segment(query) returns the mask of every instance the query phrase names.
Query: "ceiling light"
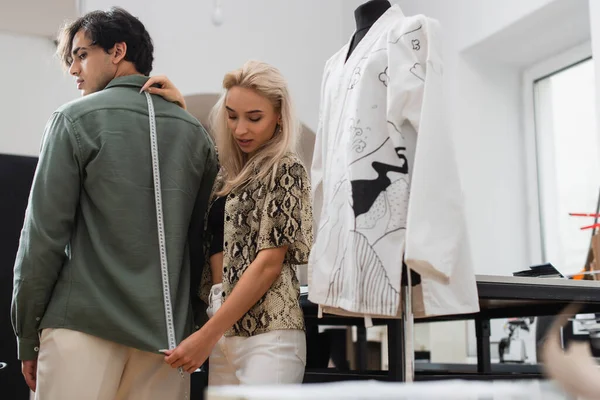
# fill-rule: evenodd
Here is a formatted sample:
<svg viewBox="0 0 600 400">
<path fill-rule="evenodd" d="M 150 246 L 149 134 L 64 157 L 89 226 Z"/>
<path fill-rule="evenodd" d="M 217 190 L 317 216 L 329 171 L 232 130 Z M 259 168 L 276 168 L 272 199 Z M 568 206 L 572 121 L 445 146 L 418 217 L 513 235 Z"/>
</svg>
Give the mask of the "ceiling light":
<svg viewBox="0 0 600 400">
<path fill-rule="evenodd" d="M 212 16 L 212 23 L 216 26 L 220 26 L 223 22 L 223 14 L 221 6 L 221 0 L 215 0 L 214 3 L 214 10 Z"/>
</svg>

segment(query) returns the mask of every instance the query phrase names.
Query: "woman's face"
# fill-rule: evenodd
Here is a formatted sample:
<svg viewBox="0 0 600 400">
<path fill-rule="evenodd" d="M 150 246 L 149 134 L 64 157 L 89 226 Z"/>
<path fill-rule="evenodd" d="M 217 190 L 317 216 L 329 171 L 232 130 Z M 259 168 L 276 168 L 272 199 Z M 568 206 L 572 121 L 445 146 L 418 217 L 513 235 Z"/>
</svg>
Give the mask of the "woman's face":
<svg viewBox="0 0 600 400">
<path fill-rule="evenodd" d="M 273 137 L 280 117 L 269 100 L 251 89 L 235 86 L 228 90 L 225 103 L 228 119 L 227 121 L 228 127 L 240 149 L 245 153 L 250 154 Z"/>
</svg>

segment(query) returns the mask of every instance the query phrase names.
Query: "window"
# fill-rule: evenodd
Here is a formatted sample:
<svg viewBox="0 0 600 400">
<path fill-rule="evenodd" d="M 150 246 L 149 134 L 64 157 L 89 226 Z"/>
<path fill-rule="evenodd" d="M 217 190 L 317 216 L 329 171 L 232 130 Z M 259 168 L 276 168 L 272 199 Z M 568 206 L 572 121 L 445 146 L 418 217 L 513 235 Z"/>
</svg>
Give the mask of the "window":
<svg viewBox="0 0 600 400">
<path fill-rule="evenodd" d="M 530 221 L 534 221 L 531 233 L 533 237 L 533 263 L 550 262 L 563 273 L 574 274 L 582 270 L 585 264 L 590 243 L 591 230 L 581 230 L 582 226 L 594 224 L 594 218 L 571 217 L 569 213 L 594 213 L 597 207 L 600 188 L 600 136 L 596 124 L 595 69 L 589 45 L 585 45 L 532 68 L 525 76 L 526 94 L 532 103 L 529 115 L 531 129 L 527 130 L 531 136 L 529 149 L 534 151 L 533 157 L 529 151 L 529 163 L 533 172 L 528 181 L 530 194 L 538 203 L 529 210 L 533 212 Z"/>
</svg>

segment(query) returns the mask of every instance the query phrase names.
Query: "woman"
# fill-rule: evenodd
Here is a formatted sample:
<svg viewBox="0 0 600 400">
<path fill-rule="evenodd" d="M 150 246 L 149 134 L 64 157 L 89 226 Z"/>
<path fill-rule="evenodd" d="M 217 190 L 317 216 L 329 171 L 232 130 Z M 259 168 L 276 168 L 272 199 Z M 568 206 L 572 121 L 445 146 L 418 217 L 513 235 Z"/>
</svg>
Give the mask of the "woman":
<svg viewBox="0 0 600 400">
<path fill-rule="evenodd" d="M 209 265 L 204 268 L 200 292 L 201 299 L 209 305 L 207 312 L 210 318 L 203 327 L 181 343 L 176 349 L 166 352 L 166 362 L 175 368 L 182 367 L 189 372 L 195 371 L 209 357 L 209 385 L 296 383 L 302 382 L 306 360 L 306 346 L 303 314 L 299 304 L 299 283 L 296 276 L 296 265 L 307 263 L 312 239 L 312 212 L 310 204 L 310 185 L 306 170 L 294 150 L 299 130 L 292 108 L 286 82 L 277 69 L 264 63 L 248 62 L 242 68 L 227 74 L 222 82 L 225 92 L 211 112 L 211 129 L 216 140 L 221 166 L 208 211 L 205 247 Z M 166 77 L 152 77 L 143 89 L 186 107 L 183 96 Z"/>
</svg>

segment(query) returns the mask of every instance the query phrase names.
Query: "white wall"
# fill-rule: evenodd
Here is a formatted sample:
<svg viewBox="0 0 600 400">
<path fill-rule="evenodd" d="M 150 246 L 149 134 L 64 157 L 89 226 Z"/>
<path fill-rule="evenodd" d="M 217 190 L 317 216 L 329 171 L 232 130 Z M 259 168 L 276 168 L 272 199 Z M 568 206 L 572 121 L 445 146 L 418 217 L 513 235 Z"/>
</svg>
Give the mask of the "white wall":
<svg viewBox="0 0 600 400">
<path fill-rule="evenodd" d="M 182 90 L 184 94 L 220 92 L 222 78 L 225 73 L 242 65 L 244 61 L 253 58 L 271 63 L 280 69 L 289 82 L 299 116 L 309 128 L 316 131 L 320 86 L 324 63 L 342 44 L 342 27 L 345 20 L 341 15 L 341 0 L 315 0 L 293 1 L 265 0 L 240 0 L 222 1 L 224 21 L 220 27 L 212 26 L 211 19 L 214 1 L 162 0 L 120 0 L 119 4 L 144 22 L 155 42 L 155 65 L 154 74 L 168 74 Z M 106 0 L 86 0 L 84 10 L 105 9 L 113 5 L 114 1 Z"/>
<path fill-rule="evenodd" d="M 65 19 L 74 17 L 77 13 L 77 0 L 2 0 L 0 3 L 0 30 L 17 34 L 33 35 L 50 37 L 55 36 L 58 29 Z"/>
<path fill-rule="evenodd" d="M 63 72 L 57 60 L 53 57 L 55 50 L 53 42 L 49 39 L 37 37 L 0 33 L 0 52 L 3 56 L 0 62 L 0 77 L 2 77 L 2 96 L 0 96 L 0 120 L 2 124 L 0 131 L 0 153 L 5 153 L 23 155 L 38 155 L 42 133 L 46 123 L 53 111 L 62 104 L 77 97 L 78 93 L 67 74 Z"/>
<path fill-rule="evenodd" d="M 555 0 L 454 0 L 450 1 L 442 0 L 399 0 L 392 3 L 399 3 L 406 15 L 423 14 L 440 20 L 444 26 L 447 39 L 446 44 L 452 44 L 455 49 L 464 49 L 504 29 L 524 17 L 540 9 Z"/>
<path fill-rule="evenodd" d="M 593 0 L 589 0 L 590 23 L 592 36 L 592 51 L 594 55 L 600 55 L 600 2 Z M 595 62 L 596 78 L 596 116 L 597 126 L 600 126 L 600 62 Z M 600 57 L 596 57 L 597 60 Z"/>
</svg>

